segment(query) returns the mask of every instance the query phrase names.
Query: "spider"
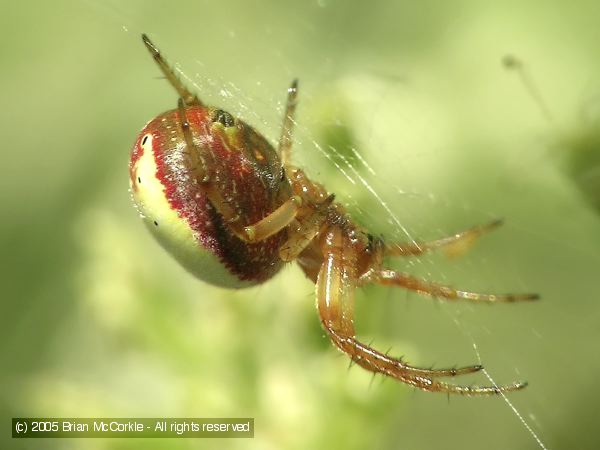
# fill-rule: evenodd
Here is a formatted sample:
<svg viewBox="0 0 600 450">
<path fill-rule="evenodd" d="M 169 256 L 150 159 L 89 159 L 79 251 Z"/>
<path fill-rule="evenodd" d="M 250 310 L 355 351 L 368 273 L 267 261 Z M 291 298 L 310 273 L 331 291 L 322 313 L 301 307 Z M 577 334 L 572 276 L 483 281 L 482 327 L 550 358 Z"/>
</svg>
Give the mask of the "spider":
<svg viewBox="0 0 600 450">
<path fill-rule="evenodd" d="M 308 278 L 316 284 L 316 303 L 322 326 L 334 345 L 358 365 L 371 372 L 385 375 L 422 390 L 474 396 L 498 394 L 525 388 L 525 381 L 501 386 L 466 386 L 448 383 L 441 379 L 481 371 L 482 365 L 439 369 L 413 367 L 401 359 L 383 353 L 356 339 L 354 325 L 354 297 L 356 288 L 369 283 L 402 287 L 428 296 L 451 300 L 462 299 L 479 303 L 524 301 L 538 299 L 537 294 L 483 294 L 461 290 L 423 280 L 406 273 L 388 269 L 383 266 L 384 256 L 415 256 L 434 250 L 469 243 L 500 225 L 499 220 L 429 242 L 389 243 L 370 234 L 357 225 L 324 186 L 309 179 L 303 170 L 290 164 L 298 84 L 296 79 L 287 92 L 287 103 L 277 150 L 262 136 L 249 125 L 225 111 L 205 104 L 186 88 L 149 38 L 144 34 L 142 40 L 162 72 L 179 95 L 177 108 L 162 113 L 145 125 L 132 148 L 129 169 L 132 196 L 140 214 L 160 244 L 168 251 L 191 273 L 204 281 L 226 288 L 244 288 L 268 281 L 287 263 L 295 260 Z"/>
</svg>

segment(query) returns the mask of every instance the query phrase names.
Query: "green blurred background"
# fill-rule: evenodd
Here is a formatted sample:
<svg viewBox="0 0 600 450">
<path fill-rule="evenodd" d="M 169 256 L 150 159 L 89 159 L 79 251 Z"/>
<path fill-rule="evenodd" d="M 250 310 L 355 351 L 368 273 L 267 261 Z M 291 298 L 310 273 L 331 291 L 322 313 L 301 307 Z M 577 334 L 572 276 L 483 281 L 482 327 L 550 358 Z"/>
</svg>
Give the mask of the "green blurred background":
<svg viewBox="0 0 600 450">
<path fill-rule="evenodd" d="M 129 202 L 127 171 L 129 150 L 139 129 L 153 116 L 176 105 L 175 93 L 162 79 L 138 37 L 148 32 L 170 61 L 178 64 L 202 99 L 242 116 L 275 143 L 278 136 L 286 87 L 294 76 L 302 80 L 294 161 L 330 188 L 364 226 L 395 239 L 438 237 L 501 216 L 507 225 L 481 241 L 465 257 L 449 260 L 443 254 L 389 262 L 421 276 L 473 290 L 542 293 L 539 303 L 487 306 L 442 303 L 390 288 L 365 287 L 357 297 L 357 328 L 362 339 L 417 364 L 442 366 L 477 363 L 479 357 L 498 384 L 526 378 L 531 386 L 508 398 L 549 449 L 598 449 L 600 305 L 598 287 L 600 260 L 600 58 L 598 54 L 600 7 L 597 1 L 532 1 L 368 2 L 357 1 L 72 1 L 49 2 L 4 2 L 0 19 L 2 165 L 2 298 L 0 398 L 3 448 L 230 448 L 533 449 L 539 446 L 503 398 L 468 399 L 419 392 L 348 365 L 322 334 L 314 305 L 314 288 L 293 264 L 265 286 L 235 292 L 211 287 L 189 276 L 151 239 Z M 10 416 L 95 417 L 256 417 L 256 439 L 220 441 L 170 440 L 132 440 L 10 441 Z M 506 53 L 520 57 L 552 115 L 546 119 L 514 72 L 501 67 Z M 456 382 L 490 384 L 483 374 Z"/>
</svg>

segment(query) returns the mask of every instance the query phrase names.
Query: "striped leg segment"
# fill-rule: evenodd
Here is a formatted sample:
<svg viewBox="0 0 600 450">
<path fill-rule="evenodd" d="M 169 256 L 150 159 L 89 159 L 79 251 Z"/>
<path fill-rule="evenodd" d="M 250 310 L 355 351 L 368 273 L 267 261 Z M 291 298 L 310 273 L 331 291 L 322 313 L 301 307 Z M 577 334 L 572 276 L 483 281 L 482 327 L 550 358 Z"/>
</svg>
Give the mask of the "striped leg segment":
<svg viewBox="0 0 600 450">
<path fill-rule="evenodd" d="M 499 219 L 486 224 L 476 226 L 464 231 L 458 232 L 453 235 L 430 241 L 420 242 L 392 243 L 385 246 L 386 254 L 392 256 L 416 256 L 438 249 L 442 249 L 448 256 L 453 257 L 459 256 L 468 250 L 478 238 L 502 225 L 503 221 Z"/>
<path fill-rule="evenodd" d="M 539 299 L 539 294 L 490 294 L 471 292 L 457 289 L 447 286 L 426 281 L 406 273 L 392 270 L 381 270 L 370 275 L 370 281 L 379 284 L 396 286 L 417 292 L 424 295 L 450 300 L 458 300 L 460 299 L 480 303 L 512 302 L 525 301 L 530 301 Z"/>
</svg>

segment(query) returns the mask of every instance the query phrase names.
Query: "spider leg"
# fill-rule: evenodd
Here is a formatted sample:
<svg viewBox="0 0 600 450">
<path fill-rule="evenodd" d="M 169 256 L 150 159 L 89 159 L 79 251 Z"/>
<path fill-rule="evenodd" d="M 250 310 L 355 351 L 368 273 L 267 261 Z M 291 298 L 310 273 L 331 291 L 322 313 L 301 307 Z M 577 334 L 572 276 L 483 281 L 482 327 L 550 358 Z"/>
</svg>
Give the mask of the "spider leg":
<svg viewBox="0 0 600 450">
<path fill-rule="evenodd" d="M 178 98 L 178 113 L 184 138 L 187 148 L 185 154 L 191 161 L 190 167 L 192 167 L 198 181 L 205 184 L 209 179 L 209 178 L 206 168 L 206 163 L 202 153 L 193 142 L 193 138 L 186 112 L 186 106 L 183 98 Z"/>
<path fill-rule="evenodd" d="M 322 243 L 324 258 L 317 280 L 316 288 L 318 309 L 323 326 L 332 341 L 340 350 L 348 355 L 355 363 L 372 372 L 386 375 L 424 390 L 433 390 L 474 395 L 495 393 L 515 389 L 515 386 L 497 387 L 471 388 L 439 383 L 431 380 L 436 377 L 450 377 L 479 371 L 483 368 L 479 365 L 460 368 L 438 369 L 428 369 L 409 366 L 400 359 L 391 357 L 372 348 L 356 339 L 353 319 L 354 295 L 357 282 L 356 271 L 357 254 L 348 236 L 344 236 L 341 228 L 333 227 L 326 230 Z"/>
<path fill-rule="evenodd" d="M 480 365 L 456 369 L 442 369 L 436 371 L 432 369 L 421 369 L 405 365 L 403 370 L 399 370 L 392 365 L 384 363 L 381 356 L 393 361 L 399 361 L 389 357 L 349 337 L 343 337 L 331 328 L 328 332 L 332 340 L 339 348 L 350 356 L 355 363 L 374 373 L 381 373 L 422 390 L 432 392 L 439 392 L 469 396 L 477 396 L 494 395 L 522 389 L 527 386 L 527 382 L 515 382 L 509 385 L 497 386 L 463 386 L 440 381 L 434 378 L 445 376 L 450 377 L 476 372 L 482 369 Z M 363 355 L 357 352 L 352 353 L 348 350 L 355 347 L 365 351 Z M 374 360 L 363 358 L 365 356 L 376 356 Z"/>
<path fill-rule="evenodd" d="M 198 98 L 188 90 L 162 56 L 159 50 L 149 38 L 146 34 L 142 34 L 142 39 L 146 47 L 165 76 L 170 83 L 177 91 L 179 95 L 184 101 L 185 105 L 203 105 Z"/>
<path fill-rule="evenodd" d="M 321 203 L 317 205 L 315 209 L 299 221 L 296 225 L 289 228 L 287 241 L 281 247 L 279 251 L 280 258 L 284 261 L 288 262 L 296 259 L 305 248 L 311 243 L 322 227 L 326 220 L 329 208 L 334 199 L 333 193 Z"/>
<path fill-rule="evenodd" d="M 280 231 L 291 223 L 295 218 L 302 201 L 300 197 L 293 195 L 275 210 L 256 223 L 243 228 L 243 233 L 242 238 L 248 242 L 257 242 L 266 239 Z"/>
<path fill-rule="evenodd" d="M 430 241 L 422 242 L 410 242 L 386 244 L 385 249 L 387 255 L 396 256 L 415 256 L 423 254 L 436 249 L 443 249 L 447 255 L 452 257 L 460 255 L 469 249 L 476 239 L 489 232 L 499 227 L 504 222 L 500 219 L 498 219 L 483 225 L 478 225 L 463 231 L 455 233 L 454 235 L 445 237 Z"/>
<path fill-rule="evenodd" d="M 385 285 L 399 286 L 428 296 L 441 298 L 449 300 L 465 299 L 469 301 L 485 303 L 528 301 L 540 299 L 538 294 L 488 294 L 465 291 L 427 281 L 403 272 L 399 272 L 392 270 L 380 270 L 373 273 L 367 278 L 361 279 L 361 285 L 370 282 Z"/>
<path fill-rule="evenodd" d="M 402 381 L 424 391 L 437 392 L 467 396 L 478 396 L 499 395 L 508 392 L 520 390 L 527 386 L 527 382 L 515 382 L 509 385 L 497 386 L 462 386 L 430 379 L 431 378 L 417 376 L 403 379 Z"/>
<path fill-rule="evenodd" d="M 297 102 L 298 81 L 296 78 L 288 89 L 288 93 L 284 118 L 278 147 L 278 151 L 283 167 L 287 166 L 289 164 L 291 156 L 292 135 L 294 124 L 294 115 Z"/>
</svg>

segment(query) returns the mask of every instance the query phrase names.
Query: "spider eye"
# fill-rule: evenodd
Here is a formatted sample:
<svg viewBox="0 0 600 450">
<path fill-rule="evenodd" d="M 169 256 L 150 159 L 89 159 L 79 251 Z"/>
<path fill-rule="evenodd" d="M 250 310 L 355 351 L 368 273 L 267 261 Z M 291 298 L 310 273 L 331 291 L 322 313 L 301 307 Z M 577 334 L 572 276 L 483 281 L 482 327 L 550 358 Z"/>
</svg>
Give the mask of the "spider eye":
<svg viewBox="0 0 600 450">
<path fill-rule="evenodd" d="M 221 110 L 216 110 L 214 113 L 212 121 L 214 122 L 218 122 L 225 126 L 225 127 L 229 127 L 234 126 L 235 122 L 235 120 L 233 116 L 229 113 L 225 111 Z"/>
</svg>

